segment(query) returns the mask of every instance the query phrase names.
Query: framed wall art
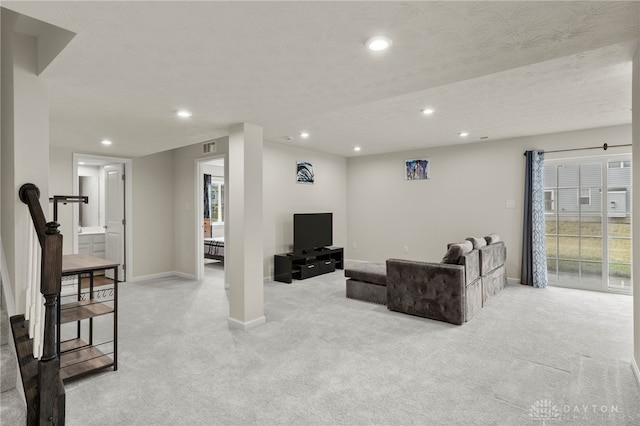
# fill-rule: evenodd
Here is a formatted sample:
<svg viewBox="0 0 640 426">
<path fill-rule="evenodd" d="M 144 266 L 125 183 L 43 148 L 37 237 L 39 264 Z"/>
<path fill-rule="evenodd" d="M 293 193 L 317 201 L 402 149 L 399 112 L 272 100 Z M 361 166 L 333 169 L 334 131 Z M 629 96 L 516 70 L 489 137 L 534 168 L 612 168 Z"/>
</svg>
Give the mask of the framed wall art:
<svg viewBox="0 0 640 426">
<path fill-rule="evenodd" d="M 405 161 L 405 169 L 404 173 L 405 177 L 405 180 L 425 180 L 430 178 L 430 158 L 423 158 L 421 159 L 413 159 Z"/>
<path fill-rule="evenodd" d="M 297 183 L 309 184 L 313 184 L 315 179 L 314 174 L 313 164 L 309 162 L 297 161 L 297 174 L 296 179 Z"/>
</svg>

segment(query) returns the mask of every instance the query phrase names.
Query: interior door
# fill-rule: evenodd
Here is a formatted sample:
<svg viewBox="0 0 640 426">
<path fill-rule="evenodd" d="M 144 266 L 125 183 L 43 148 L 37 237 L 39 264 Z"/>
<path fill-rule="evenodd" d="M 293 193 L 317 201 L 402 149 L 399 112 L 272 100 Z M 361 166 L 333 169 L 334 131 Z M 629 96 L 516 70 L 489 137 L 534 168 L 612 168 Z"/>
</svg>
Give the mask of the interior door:
<svg viewBox="0 0 640 426">
<path fill-rule="evenodd" d="M 104 169 L 105 177 L 105 259 L 119 262 L 118 277 L 119 281 L 126 280 L 124 264 L 124 241 L 125 219 L 124 192 L 124 169 L 123 164 L 106 165 Z M 112 279 L 112 272 L 107 270 L 107 275 Z"/>
</svg>

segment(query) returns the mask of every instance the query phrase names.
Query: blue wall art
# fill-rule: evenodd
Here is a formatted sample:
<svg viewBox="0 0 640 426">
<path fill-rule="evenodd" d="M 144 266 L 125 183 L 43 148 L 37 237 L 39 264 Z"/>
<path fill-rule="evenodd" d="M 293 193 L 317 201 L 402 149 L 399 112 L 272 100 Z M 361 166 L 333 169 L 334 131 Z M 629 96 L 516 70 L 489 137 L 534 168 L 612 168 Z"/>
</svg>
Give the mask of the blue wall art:
<svg viewBox="0 0 640 426">
<path fill-rule="evenodd" d="M 405 180 L 424 180 L 430 178 L 430 158 L 421 159 L 405 160 Z"/>
</svg>

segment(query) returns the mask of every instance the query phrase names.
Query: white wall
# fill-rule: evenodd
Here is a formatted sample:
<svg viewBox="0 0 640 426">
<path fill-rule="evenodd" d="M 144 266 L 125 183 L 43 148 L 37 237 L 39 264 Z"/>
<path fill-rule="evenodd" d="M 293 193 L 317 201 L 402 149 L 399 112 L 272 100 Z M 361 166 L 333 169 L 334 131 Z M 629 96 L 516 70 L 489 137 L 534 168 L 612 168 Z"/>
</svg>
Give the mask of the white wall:
<svg viewBox="0 0 640 426">
<path fill-rule="evenodd" d="M 166 152 L 133 159 L 132 193 L 133 197 L 132 210 L 132 225 L 130 229 L 133 235 L 132 244 L 132 261 L 127 274 L 129 280 L 152 274 L 169 273 L 173 271 L 173 186 L 173 155 L 171 150 Z M 73 152 L 66 148 L 50 148 L 49 176 L 51 195 L 73 195 Z M 78 204 L 60 204 L 58 206 L 58 217 L 63 235 L 63 254 L 73 254 L 72 222 L 73 218 L 72 208 Z M 79 166 L 78 175 L 96 175 L 96 167 Z M 52 218 L 52 208 L 50 208 L 47 218 Z M 101 217 L 104 221 L 104 212 Z"/>
<path fill-rule="evenodd" d="M 73 155 L 71 149 L 53 147 L 48 150 L 50 155 L 49 162 L 49 176 L 50 192 L 51 196 L 56 195 L 75 195 L 73 192 Z M 58 203 L 58 221 L 60 224 L 60 231 L 63 235 L 63 254 L 73 254 L 73 209 L 76 204 L 66 204 Z M 49 203 L 49 207 L 46 214 L 48 220 L 53 220 L 53 203 Z"/>
<path fill-rule="evenodd" d="M 2 112 L 2 203 L 2 215 L 1 232 L 7 263 L 9 279 L 13 288 L 11 293 L 14 299 L 17 313 L 23 313 L 25 308 L 27 250 L 28 229 L 33 226 L 27 206 L 18 199 L 18 191 L 24 183 L 34 183 L 40 190 L 40 203 L 46 215 L 49 192 L 48 166 L 49 160 L 49 127 L 48 92 L 46 82 L 37 75 L 37 38 L 12 32 L 13 24 L 3 8 L 2 17 L 2 89 L 3 93 Z"/>
<path fill-rule="evenodd" d="M 212 175 L 212 181 L 221 182 L 224 180 L 224 167 L 210 164 L 203 164 L 202 167 L 204 173 Z"/>
<path fill-rule="evenodd" d="M 265 141 L 264 147 L 263 216 L 265 277 L 273 277 L 273 255 L 291 251 L 293 243 L 293 213 L 333 212 L 333 246 L 345 247 L 347 232 L 347 160 L 343 157 Z M 316 183 L 309 185 L 296 183 L 296 161 L 307 161 L 313 163 Z"/>
<path fill-rule="evenodd" d="M 167 151 L 133 159 L 132 193 L 133 197 L 132 216 L 132 262 L 128 271 L 128 280 L 156 274 L 169 273 L 174 272 L 174 223 L 175 215 L 174 204 L 174 151 Z"/>
<path fill-rule="evenodd" d="M 464 240 L 468 236 L 484 236 L 493 232 L 500 234 L 505 242 L 508 250 L 507 277 L 519 279 L 523 209 L 524 171 L 524 151 L 531 149 L 551 150 L 599 146 L 606 142 L 612 145 L 631 143 L 631 125 L 528 137 L 382 155 L 348 158 L 348 209 L 346 257 L 350 259 L 380 261 L 394 257 L 430 261 L 440 261 L 446 250 L 446 243 Z M 431 179 L 423 181 L 406 181 L 403 177 L 404 160 L 425 157 L 431 158 Z M 602 154 L 601 150 L 571 152 L 572 157 Z M 629 148 L 611 148 L 606 153 L 630 152 Z M 515 208 L 505 208 L 508 200 L 515 201 Z M 548 154 L 548 158 L 559 158 L 561 154 Z M 406 245 L 409 253 L 403 252 Z"/>
</svg>

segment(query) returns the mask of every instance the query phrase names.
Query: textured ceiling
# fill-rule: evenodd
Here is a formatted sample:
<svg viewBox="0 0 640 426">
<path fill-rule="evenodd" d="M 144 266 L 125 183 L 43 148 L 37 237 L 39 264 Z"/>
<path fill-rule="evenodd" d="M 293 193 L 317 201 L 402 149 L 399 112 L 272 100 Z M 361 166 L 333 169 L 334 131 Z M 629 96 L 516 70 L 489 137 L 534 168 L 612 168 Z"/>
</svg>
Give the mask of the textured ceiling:
<svg viewBox="0 0 640 426">
<path fill-rule="evenodd" d="M 247 121 L 264 127 L 265 139 L 348 156 L 354 155 L 353 146 L 362 146 L 362 155 L 473 141 L 485 136 L 494 139 L 631 123 L 631 58 L 640 38 L 640 2 L 88 2 L 3 2 L 3 6 L 77 33 L 75 38 L 43 74 L 50 87 L 52 145 L 87 152 L 140 156 L 226 135 L 230 124 Z M 374 54 L 363 48 L 367 37 L 382 33 L 394 39 L 390 51 Z M 195 113 L 190 120 L 179 120 L 173 113 L 183 107 Z M 420 116 L 420 109 L 428 105 L 437 109 L 431 117 Z M 97 142 L 106 136 L 115 143 L 103 149 Z M 297 136 L 304 129 L 312 135 L 304 141 Z M 456 135 L 463 130 L 471 133 L 464 141 Z"/>
</svg>

